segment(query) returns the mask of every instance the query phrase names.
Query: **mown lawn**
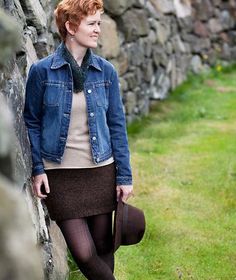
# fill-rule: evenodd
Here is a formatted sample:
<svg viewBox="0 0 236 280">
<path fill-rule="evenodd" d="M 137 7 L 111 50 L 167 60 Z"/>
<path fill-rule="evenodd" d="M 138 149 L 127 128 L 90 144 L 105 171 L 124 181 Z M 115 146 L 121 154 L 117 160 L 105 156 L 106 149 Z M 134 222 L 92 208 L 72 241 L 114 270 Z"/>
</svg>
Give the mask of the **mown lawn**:
<svg viewBox="0 0 236 280">
<path fill-rule="evenodd" d="M 135 123 L 129 127 L 129 138 L 132 156 L 132 162 L 134 177 L 135 197 L 130 199 L 130 203 L 144 209 L 146 215 L 147 229 L 143 241 L 135 246 L 122 247 L 116 254 L 116 268 L 115 273 L 117 280 L 170 280 L 181 279 L 204 280 L 236 280 L 236 69 L 224 73 L 212 74 L 202 77 L 193 77 L 173 92 L 167 100 L 159 102 L 152 110 L 152 114 L 141 121 Z M 71 280 L 83 279 L 74 272 L 71 276 Z M 75 270 L 71 264 L 71 270 Z"/>
</svg>

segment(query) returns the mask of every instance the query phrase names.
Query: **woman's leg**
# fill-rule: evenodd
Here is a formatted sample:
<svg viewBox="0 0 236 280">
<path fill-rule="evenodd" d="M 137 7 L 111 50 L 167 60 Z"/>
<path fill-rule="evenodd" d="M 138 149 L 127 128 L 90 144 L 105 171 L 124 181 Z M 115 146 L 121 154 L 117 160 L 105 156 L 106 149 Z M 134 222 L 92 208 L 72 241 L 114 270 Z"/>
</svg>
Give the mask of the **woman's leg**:
<svg viewBox="0 0 236 280">
<path fill-rule="evenodd" d="M 114 255 L 113 251 L 112 232 L 112 213 L 106 213 L 108 214 L 104 214 L 88 217 L 88 224 L 97 252 L 97 253 L 103 261 L 107 263 L 107 264 L 111 269 L 113 273 L 114 271 Z"/>
<path fill-rule="evenodd" d="M 83 274 L 90 280 L 115 280 L 112 272 L 110 268 L 97 254 L 96 248 L 92 237 L 88 227 L 87 220 L 84 218 L 77 219 L 70 219 L 56 222 L 61 230 L 63 234 L 68 247 L 75 261 Z"/>
</svg>

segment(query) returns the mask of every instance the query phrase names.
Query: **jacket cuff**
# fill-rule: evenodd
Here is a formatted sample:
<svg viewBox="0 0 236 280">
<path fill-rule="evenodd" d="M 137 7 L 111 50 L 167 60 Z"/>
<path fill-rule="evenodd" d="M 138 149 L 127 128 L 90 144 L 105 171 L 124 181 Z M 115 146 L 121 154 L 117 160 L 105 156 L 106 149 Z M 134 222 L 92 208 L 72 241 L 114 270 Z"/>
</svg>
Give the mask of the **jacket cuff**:
<svg viewBox="0 0 236 280">
<path fill-rule="evenodd" d="M 116 179 L 116 185 L 132 185 L 132 177 L 127 177 L 117 176 Z"/>
<path fill-rule="evenodd" d="M 33 167 L 32 172 L 32 176 L 35 176 L 45 173 L 44 167 L 43 164 L 39 164 L 39 165 Z"/>
</svg>

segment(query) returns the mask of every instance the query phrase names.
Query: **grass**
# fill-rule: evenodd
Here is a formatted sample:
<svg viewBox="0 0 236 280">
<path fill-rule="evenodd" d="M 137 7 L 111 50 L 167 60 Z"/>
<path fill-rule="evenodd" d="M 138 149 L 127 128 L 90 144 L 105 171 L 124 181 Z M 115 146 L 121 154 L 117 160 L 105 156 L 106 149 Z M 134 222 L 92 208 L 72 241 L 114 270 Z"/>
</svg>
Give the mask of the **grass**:
<svg viewBox="0 0 236 280">
<path fill-rule="evenodd" d="M 199 77 L 192 77 L 172 93 L 168 99 L 156 105 L 149 116 L 129 126 L 129 139 L 132 157 L 132 164 L 134 177 L 135 197 L 130 199 L 130 203 L 145 210 L 147 228 L 143 241 L 136 246 L 121 247 L 116 254 L 116 278 L 120 280 L 169 280 L 181 279 L 202 280 L 236 280 L 236 150 L 236 81 L 235 76 L 236 68 L 220 73 L 214 73 Z M 74 273 L 70 280 L 84 279 Z"/>
</svg>

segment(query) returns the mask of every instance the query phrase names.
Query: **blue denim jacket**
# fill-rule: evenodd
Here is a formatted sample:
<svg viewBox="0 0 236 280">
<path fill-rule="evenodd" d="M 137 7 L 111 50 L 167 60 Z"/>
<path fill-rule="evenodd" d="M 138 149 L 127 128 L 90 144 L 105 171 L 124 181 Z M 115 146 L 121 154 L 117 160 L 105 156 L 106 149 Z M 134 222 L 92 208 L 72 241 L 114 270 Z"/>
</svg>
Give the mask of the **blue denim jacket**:
<svg viewBox="0 0 236 280">
<path fill-rule="evenodd" d="M 69 126 L 73 92 L 73 88 L 72 75 L 70 66 L 63 58 L 61 54 L 61 44 L 55 52 L 47 57 L 40 60 L 32 65 L 30 69 L 26 85 L 26 95 L 25 102 L 24 117 L 28 132 L 31 145 L 33 168 L 33 176 L 44 173 L 44 167 L 42 158 L 55 162 L 60 163 L 62 159 L 67 139 Z M 95 164 L 106 160 L 113 155 L 115 161 L 117 173 L 116 180 L 117 185 L 127 185 L 132 184 L 132 177 L 130 163 L 130 156 L 127 137 L 125 117 L 119 89 L 119 85 L 117 73 L 112 65 L 104 59 L 92 53 L 91 61 L 89 66 L 87 78 L 84 85 L 84 90 L 87 106 L 87 113 L 92 157 Z"/>
</svg>

